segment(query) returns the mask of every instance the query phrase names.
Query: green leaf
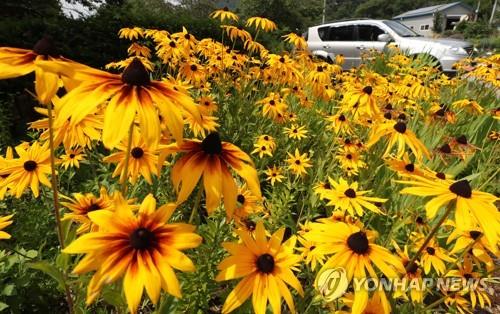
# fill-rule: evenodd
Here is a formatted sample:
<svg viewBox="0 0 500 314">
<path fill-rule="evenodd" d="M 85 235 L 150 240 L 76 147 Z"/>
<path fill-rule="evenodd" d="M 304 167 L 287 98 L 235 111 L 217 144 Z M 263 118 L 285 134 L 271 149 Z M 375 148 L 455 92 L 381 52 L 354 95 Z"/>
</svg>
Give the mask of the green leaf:
<svg viewBox="0 0 500 314">
<path fill-rule="evenodd" d="M 64 286 L 65 284 L 63 275 L 60 270 L 53 265 L 45 261 L 39 261 L 41 262 L 29 263 L 27 265 L 28 267 L 34 269 L 39 270 L 43 272 L 53 278 L 58 284 L 58 288 L 62 291 L 64 290 Z"/>
<path fill-rule="evenodd" d="M 6 304 L 2 302 L 0 302 L 0 312 L 10 307 L 9 306 L 9 305 Z"/>
</svg>

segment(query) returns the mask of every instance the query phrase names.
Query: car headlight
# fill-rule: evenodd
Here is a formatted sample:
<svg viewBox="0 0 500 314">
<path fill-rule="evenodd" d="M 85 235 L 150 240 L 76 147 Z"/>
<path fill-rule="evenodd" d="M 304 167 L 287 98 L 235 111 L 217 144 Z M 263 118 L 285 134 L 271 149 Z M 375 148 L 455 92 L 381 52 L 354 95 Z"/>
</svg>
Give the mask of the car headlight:
<svg viewBox="0 0 500 314">
<path fill-rule="evenodd" d="M 464 48 L 460 47 L 453 47 L 448 50 L 453 54 L 458 55 L 467 55 L 467 51 Z"/>
</svg>

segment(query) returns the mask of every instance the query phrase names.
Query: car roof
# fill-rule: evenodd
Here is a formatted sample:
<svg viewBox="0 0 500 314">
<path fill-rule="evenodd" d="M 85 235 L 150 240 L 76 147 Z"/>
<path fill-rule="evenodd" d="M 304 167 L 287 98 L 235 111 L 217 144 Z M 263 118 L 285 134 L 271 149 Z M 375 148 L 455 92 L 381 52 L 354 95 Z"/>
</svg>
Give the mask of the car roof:
<svg viewBox="0 0 500 314">
<path fill-rule="evenodd" d="M 354 19 L 346 19 L 333 21 L 322 24 L 316 25 L 309 28 L 316 28 L 326 26 L 330 26 L 338 24 L 351 24 L 357 22 L 372 22 L 379 23 L 384 21 L 386 20 L 377 19 L 361 18 L 358 18 Z"/>
</svg>

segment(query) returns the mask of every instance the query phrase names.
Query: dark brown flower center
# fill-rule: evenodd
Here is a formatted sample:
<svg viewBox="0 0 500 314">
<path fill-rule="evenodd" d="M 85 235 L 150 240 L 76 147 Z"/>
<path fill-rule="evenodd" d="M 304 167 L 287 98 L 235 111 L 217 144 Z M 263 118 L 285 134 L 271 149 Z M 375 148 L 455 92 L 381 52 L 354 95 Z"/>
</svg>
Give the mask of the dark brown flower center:
<svg viewBox="0 0 500 314">
<path fill-rule="evenodd" d="M 212 132 L 202 141 L 201 146 L 202 150 L 206 153 L 211 155 L 216 154 L 221 154 L 223 149 L 219 134 L 216 132 Z"/>
<path fill-rule="evenodd" d="M 406 124 L 403 122 L 398 122 L 394 125 L 394 129 L 398 132 L 402 134 L 404 134 L 407 128 Z"/>
<path fill-rule="evenodd" d="M 130 85 L 139 86 L 147 86 L 150 82 L 150 77 L 148 72 L 142 62 L 138 58 L 134 58 L 132 62 L 128 65 L 122 74 L 122 82 Z"/>
<path fill-rule="evenodd" d="M 366 86 L 363 88 L 363 92 L 369 95 L 371 95 L 373 91 L 373 88 L 370 86 Z"/>
<path fill-rule="evenodd" d="M 408 267 L 407 265 L 407 273 L 411 274 L 415 274 L 416 273 L 418 269 L 418 264 L 417 266 L 416 262 L 412 262 Z"/>
<path fill-rule="evenodd" d="M 462 180 L 454 183 L 450 185 L 449 190 L 453 193 L 461 197 L 467 198 L 471 198 L 472 192 L 471 186 L 467 180 Z"/>
<path fill-rule="evenodd" d="M 144 152 L 142 148 L 138 147 L 134 147 L 131 151 L 131 154 L 133 158 L 137 159 L 141 158 L 144 154 Z"/>
<path fill-rule="evenodd" d="M 419 215 L 416 219 L 416 223 L 419 224 L 423 224 L 424 223 L 424 219 L 420 216 Z"/>
<path fill-rule="evenodd" d="M 70 159 L 73 159 L 75 157 L 75 153 L 74 155 L 73 153 L 69 155 Z"/>
<path fill-rule="evenodd" d="M 300 165 L 301 163 L 301 161 L 300 160 L 296 160 L 295 163 L 295 164 Z"/>
<path fill-rule="evenodd" d="M 426 250 L 426 252 L 430 255 L 434 255 L 435 253 L 435 249 L 431 247 L 427 247 Z"/>
<path fill-rule="evenodd" d="M 280 57 L 279 61 L 282 63 L 284 63 L 285 62 L 285 58 L 284 57 Z"/>
<path fill-rule="evenodd" d="M 466 273 L 462 276 L 467 280 L 468 280 L 472 278 L 473 278 L 472 274 L 468 273 Z"/>
<path fill-rule="evenodd" d="M 467 145 L 468 143 L 467 139 L 465 135 L 462 135 L 458 137 L 457 136 L 456 141 L 460 144 Z"/>
<path fill-rule="evenodd" d="M 57 56 L 57 55 L 53 40 L 49 37 L 45 36 L 41 39 L 34 45 L 33 50 L 37 55 L 49 56 L 53 56 L 53 57 Z"/>
<path fill-rule="evenodd" d="M 29 161 L 24 162 L 23 166 L 26 171 L 30 172 L 34 171 L 37 167 L 37 162 L 36 162 L 32 160 L 27 160 Z"/>
<path fill-rule="evenodd" d="M 471 237 L 471 238 L 475 240 L 479 238 L 482 234 L 480 231 L 478 231 L 472 230 L 474 231 L 470 231 L 469 234 Z"/>
<path fill-rule="evenodd" d="M 406 164 L 405 167 L 406 170 L 410 172 L 414 172 L 415 168 L 414 164 L 412 163 L 408 164 Z"/>
<path fill-rule="evenodd" d="M 445 144 L 439 148 L 439 151 L 443 153 L 447 154 L 451 153 L 451 146 L 450 148 L 449 144 Z"/>
<path fill-rule="evenodd" d="M 145 228 L 142 227 L 137 229 L 131 233 L 129 238 L 130 244 L 134 249 L 141 250 L 146 250 L 153 247 L 156 243 L 156 238 L 154 233 L 149 230 Z"/>
<path fill-rule="evenodd" d="M 241 204 L 244 204 L 245 200 L 245 196 L 241 194 L 240 193 L 237 197 L 237 201 Z"/>
<path fill-rule="evenodd" d="M 352 155 L 351 154 L 347 154 L 346 157 L 347 159 L 351 160 L 352 159 Z"/>
<path fill-rule="evenodd" d="M 197 66 L 193 64 L 190 66 L 191 71 L 195 72 L 196 70 L 197 72 Z"/>
<path fill-rule="evenodd" d="M 358 254 L 364 254 L 368 252 L 369 250 L 369 242 L 365 232 L 359 231 L 360 232 L 352 233 L 347 240 L 347 244 L 349 248 L 353 251 Z"/>
<path fill-rule="evenodd" d="M 436 172 L 436 177 L 443 180 L 446 179 L 446 175 L 444 173 L 440 172 L 438 172 L 437 174 Z"/>
<path fill-rule="evenodd" d="M 256 265 L 259 271 L 263 273 L 270 273 L 274 270 L 275 264 L 274 257 L 269 254 L 266 253 L 261 255 L 257 258 Z"/>
<path fill-rule="evenodd" d="M 250 220 L 246 220 L 245 223 L 245 227 L 246 225 L 247 230 L 252 231 L 254 231 L 256 227 L 256 223 L 254 221 Z"/>
<path fill-rule="evenodd" d="M 391 113 L 389 112 L 387 112 L 383 115 L 385 119 L 391 119 L 392 117 Z"/>
<path fill-rule="evenodd" d="M 346 121 L 346 118 L 342 113 L 339 117 L 339 121 L 343 122 Z"/>
<path fill-rule="evenodd" d="M 356 197 L 356 193 L 354 189 L 350 188 L 348 189 L 344 192 L 345 196 L 346 196 L 350 198 L 354 198 Z"/>
<path fill-rule="evenodd" d="M 101 208 L 99 204 L 95 203 L 91 203 L 91 204 L 89 207 L 88 205 L 87 212 L 95 211 L 96 210 L 100 210 Z"/>
</svg>

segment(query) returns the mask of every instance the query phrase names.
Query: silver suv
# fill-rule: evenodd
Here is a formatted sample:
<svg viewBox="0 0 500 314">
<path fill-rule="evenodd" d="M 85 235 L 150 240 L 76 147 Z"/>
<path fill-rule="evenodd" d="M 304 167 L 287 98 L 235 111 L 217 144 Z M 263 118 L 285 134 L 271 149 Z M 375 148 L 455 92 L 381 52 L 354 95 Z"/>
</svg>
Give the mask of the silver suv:
<svg viewBox="0 0 500 314">
<path fill-rule="evenodd" d="M 425 38 L 399 22 L 391 20 L 381 20 L 362 19 L 358 20 L 349 20 L 336 22 L 310 27 L 305 35 L 311 53 L 327 60 L 333 60 L 336 55 L 343 55 L 345 59 L 343 68 L 347 69 L 358 66 L 361 62 L 361 56 L 364 51 L 371 49 L 382 51 L 390 41 L 407 54 L 412 55 L 426 54 L 437 60 L 442 70 L 446 72 L 453 72 L 453 64 L 460 60 L 469 56 L 473 51 L 473 45 L 464 41 L 452 39 L 441 39 Z"/>
</svg>

